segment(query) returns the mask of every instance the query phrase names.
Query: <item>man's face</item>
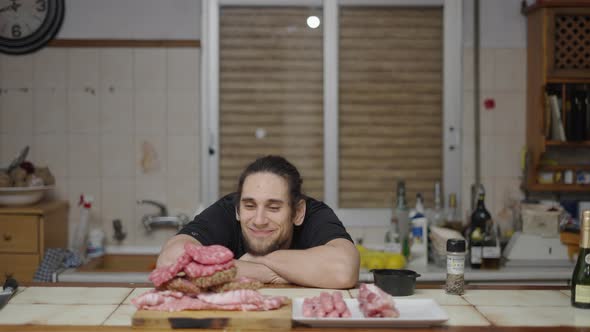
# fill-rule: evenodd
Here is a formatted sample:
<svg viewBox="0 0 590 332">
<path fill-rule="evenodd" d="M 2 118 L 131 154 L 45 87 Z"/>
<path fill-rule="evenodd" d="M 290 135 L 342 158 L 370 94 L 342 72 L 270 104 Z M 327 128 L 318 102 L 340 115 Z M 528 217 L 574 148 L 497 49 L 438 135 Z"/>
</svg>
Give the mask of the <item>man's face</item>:
<svg viewBox="0 0 590 332">
<path fill-rule="evenodd" d="M 245 239 L 247 251 L 253 255 L 264 255 L 279 249 L 286 249 L 290 246 L 293 230 L 293 223 L 291 217 L 291 208 L 289 204 L 288 184 L 283 178 L 272 173 L 255 173 L 248 176 L 244 181 L 239 208 L 239 218 L 243 235 Z"/>
</svg>

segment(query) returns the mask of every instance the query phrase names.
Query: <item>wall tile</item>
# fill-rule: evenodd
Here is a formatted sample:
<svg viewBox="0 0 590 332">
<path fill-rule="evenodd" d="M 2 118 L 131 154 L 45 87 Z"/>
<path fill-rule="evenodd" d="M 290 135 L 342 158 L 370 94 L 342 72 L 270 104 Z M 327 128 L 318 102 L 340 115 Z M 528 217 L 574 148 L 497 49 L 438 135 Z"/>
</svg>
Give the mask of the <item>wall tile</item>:
<svg viewBox="0 0 590 332">
<path fill-rule="evenodd" d="M 198 195 L 199 182 L 194 180 L 194 177 L 188 176 L 169 176 L 167 179 L 167 189 L 169 206 L 168 207 L 171 214 L 175 215 L 179 213 L 187 214 L 191 218 L 195 213 L 199 206 Z"/>
<path fill-rule="evenodd" d="M 463 90 L 463 103 L 462 126 L 462 133 L 465 135 L 472 136 L 475 130 L 474 115 L 475 112 L 474 97 L 473 91 L 467 90 Z"/>
<path fill-rule="evenodd" d="M 45 135 L 35 135 L 33 145 L 35 152 L 35 158 L 33 161 L 36 166 L 48 166 L 53 175 L 57 177 L 66 177 L 68 168 L 68 159 L 67 154 L 68 150 L 67 137 L 65 134 L 49 134 Z"/>
<path fill-rule="evenodd" d="M 49 192 L 49 197 L 53 199 L 60 200 L 64 200 L 69 201 L 69 179 L 66 177 L 55 176 L 56 182 L 54 190 Z M 75 207 L 70 203 L 69 207 L 70 211 Z M 69 233 L 71 234 L 73 231 L 70 227 Z"/>
<path fill-rule="evenodd" d="M 183 92 L 195 95 L 198 91 L 199 83 L 198 85 L 199 75 L 200 55 L 198 49 L 167 49 L 167 73 L 168 91 Z"/>
<path fill-rule="evenodd" d="M 98 177 L 100 174 L 100 137 L 97 135 L 84 135 L 72 134 L 68 136 L 68 172 L 70 177 Z"/>
<path fill-rule="evenodd" d="M 1 126 L 1 131 L 4 133 L 21 134 L 32 134 L 33 128 L 33 98 L 32 89 L 28 88 L 22 89 L 14 89 L 4 90 L 1 96 L 0 101 L 2 104 L 2 117 L 0 118 Z"/>
<path fill-rule="evenodd" d="M 133 88 L 133 50 L 129 48 L 113 48 L 111 49 L 101 49 L 99 54 L 100 58 L 100 88 L 103 92 L 112 89 L 117 91 L 124 90 L 129 90 Z"/>
<path fill-rule="evenodd" d="M 494 129 L 494 134 L 511 135 L 519 135 L 526 136 L 526 97 L 525 93 L 502 92 L 495 95 L 496 106 L 495 113 L 496 113 Z"/>
<path fill-rule="evenodd" d="M 494 49 L 482 48 L 480 51 L 480 90 L 492 90 L 494 87 L 494 67 L 495 63 L 494 58 Z M 473 90 L 474 86 L 473 82 L 474 78 L 474 57 L 472 48 L 465 48 L 463 54 L 463 88 L 469 90 Z"/>
<path fill-rule="evenodd" d="M 83 134 L 99 134 L 99 116 L 98 97 L 95 90 L 90 89 L 85 91 L 70 90 L 68 93 L 68 129 L 70 133 Z"/>
<path fill-rule="evenodd" d="M 195 159 L 198 149 L 197 143 L 194 139 L 194 136 L 175 136 L 172 135 L 168 136 L 167 149 L 167 155 L 168 159 L 167 164 L 167 173 L 174 176 L 180 176 L 191 177 L 195 175 L 194 171 L 195 167 Z"/>
<path fill-rule="evenodd" d="M 522 93 L 526 91 L 526 72 L 527 68 L 526 63 L 526 48 L 517 48 L 513 49 L 495 49 L 494 66 L 494 87 L 496 91 L 518 92 Z"/>
<path fill-rule="evenodd" d="M 164 175 L 167 171 L 167 136 L 149 135 L 137 135 L 135 139 L 135 150 L 136 176 L 140 176 L 146 174 L 151 176 L 156 175 Z"/>
<path fill-rule="evenodd" d="M 166 94 L 163 92 L 136 92 L 134 96 L 134 100 L 135 130 L 137 134 L 154 134 L 165 135 L 167 129 Z"/>
<path fill-rule="evenodd" d="M 73 48 L 68 51 L 68 68 L 67 72 L 68 74 L 68 89 L 78 91 L 92 90 L 97 91 L 99 86 L 99 53 L 98 49 L 89 48 L 79 49 Z"/>
<path fill-rule="evenodd" d="M 144 49 L 137 49 L 133 50 L 134 58 L 133 66 L 134 84 L 136 91 L 146 92 L 147 91 L 158 91 L 162 92 L 166 90 L 167 75 L 166 74 L 166 50 L 161 48 L 153 49 L 146 48 Z"/>
<path fill-rule="evenodd" d="M 523 145 L 518 144 L 520 136 L 504 135 L 494 136 L 493 137 L 495 148 L 495 176 L 517 176 L 521 175 L 521 159 L 520 157 Z"/>
<path fill-rule="evenodd" d="M 169 92 L 167 100 L 167 129 L 169 135 L 196 135 L 199 131 L 199 111 L 198 99 L 196 94 L 188 92 Z"/>
<path fill-rule="evenodd" d="M 135 173 L 134 167 L 135 153 L 134 137 L 130 135 L 101 135 L 101 151 L 100 155 L 101 171 L 101 176 L 111 177 L 116 176 L 133 176 Z"/>
<path fill-rule="evenodd" d="M 67 55 L 67 49 L 63 48 L 56 48 L 48 47 L 40 50 L 34 54 L 34 85 L 35 89 L 59 89 L 61 90 L 67 88 L 67 75 L 66 75 L 68 66 Z"/>
<path fill-rule="evenodd" d="M 486 135 L 482 135 L 480 141 L 481 146 L 480 149 L 481 175 L 483 177 L 490 177 L 496 175 L 496 162 L 497 158 L 496 145 L 496 140 L 497 136 Z"/>
<path fill-rule="evenodd" d="M 135 191 L 135 177 L 103 177 L 101 181 L 101 197 L 103 210 L 102 219 L 102 227 L 105 232 L 107 245 L 120 244 L 113 238 L 114 230 L 112 224 L 113 220 L 120 219 L 123 226 L 123 231 L 127 233 L 126 239 L 121 244 L 126 246 L 135 242 L 136 231 L 136 225 L 140 222 L 135 217 L 136 196 Z"/>
<path fill-rule="evenodd" d="M 14 56 L 4 56 L 1 58 L 2 64 L 2 77 L 0 77 L 3 89 L 23 89 L 25 88 L 30 90 L 33 86 L 33 55 L 27 54 L 28 55 Z"/>
<path fill-rule="evenodd" d="M 132 90 L 126 90 L 122 89 L 112 91 L 108 90 L 101 93 L 100 100 L 100 132 L 103 134 L 127 134 L 133 135 L 135 132 L 135 127 L 133 101 L 133 94 Z"/>
<path fill-rule="evenodd" d="M 33 112 L 34 134 L 63 134 L 67 132 L 68 124 L 67 101 L 66 90 L 62 88 L 40 88 L 34 90 Z"/>
</svg>

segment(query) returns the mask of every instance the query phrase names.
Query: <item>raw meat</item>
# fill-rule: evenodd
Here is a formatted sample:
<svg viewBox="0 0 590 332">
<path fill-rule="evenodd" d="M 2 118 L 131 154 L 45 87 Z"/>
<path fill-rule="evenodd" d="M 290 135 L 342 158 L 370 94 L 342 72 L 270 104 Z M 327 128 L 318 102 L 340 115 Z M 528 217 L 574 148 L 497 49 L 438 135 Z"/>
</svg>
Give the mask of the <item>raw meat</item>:
<svg viewBox="0 0 590 332">
<path fill-rule="evenodd" d="M 393 298 L 378 287 L 373 284 L 365 284 L 360 284 L 358 299 L 360 309 L 365 317 L 399 317 L 399 312 L 395 306 Z"/>
<path fill-rule="evenodd" d="M 302 311 L 304 317 L 329 317 L 333 318 L 344 317 L 351 317 L 351 313 L 346 305 L 340 292 L 336 291 L 331 294 L 327 292 L 321 292 L 319 296 L 304 299 Z"/>
<path fill-rule="evenodd" d="M 288 298 L 277 296 L 265 296 L 253 290 L 245 290 L 231 291 L 223 293 L 201 294 L 197 298 L 186 296 L 179 292 L 161 291 L 151 290 L 135 298 L 131 301 L 138 309 L 164 311 L 201 310 L 226 310 L 257 311 L 277 309 L 289 302 Z"/>
<path fill-rule="evenodd" d="M 184 247 L 186 253 L 190 255 L 195 262 L 206 265 L 222 264 L 231 261 L 233 258 L 233 253 L 228 249 L 220 245 L 202 246 L 198 246 L 192 243 L 186 243 Z"/>
</svg>

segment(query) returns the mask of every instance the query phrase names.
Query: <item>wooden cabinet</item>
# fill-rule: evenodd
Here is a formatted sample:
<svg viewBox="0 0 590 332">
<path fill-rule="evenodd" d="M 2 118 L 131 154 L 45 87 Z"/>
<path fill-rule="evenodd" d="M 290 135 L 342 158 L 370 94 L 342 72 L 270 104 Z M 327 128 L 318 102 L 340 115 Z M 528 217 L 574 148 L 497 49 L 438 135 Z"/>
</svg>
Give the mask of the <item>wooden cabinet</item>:
<svg viewBox="0 0 590 332">
<path fill-rule="evenodd" d="M 523 10 L 527 18 L 527 150 L 528 154 L 525 184 L 529 191 L 569 192 L 590 192 L 590 186 L 578 177 L 590 176 L 590 99 L 590 41 L 590 2 L 584 1 L 540 0 Z M 561 120 L 562 134 L 559 134 L 559 127 L 553 127 L 560 122 L 556 118 Z"/>
<path fill-rule="evenodd" d="M 41 203 L 33 206 L 13 207 L 0 207 L 0 279 L 3 281 L 6 274 L 11 274 L 19 281 L 32 281 L 35 272 L 43 257 L 46 248 L 67 248 L 68 242 L 68 203 L 63 201 Z"/>
</svg>

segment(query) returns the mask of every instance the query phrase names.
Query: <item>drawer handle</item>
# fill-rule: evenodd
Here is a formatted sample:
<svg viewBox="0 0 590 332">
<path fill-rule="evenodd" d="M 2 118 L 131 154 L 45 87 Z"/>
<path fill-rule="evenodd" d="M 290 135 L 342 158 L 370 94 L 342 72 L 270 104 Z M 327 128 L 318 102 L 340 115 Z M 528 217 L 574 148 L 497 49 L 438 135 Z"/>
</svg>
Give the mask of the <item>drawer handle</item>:
<svg viewBox="0 0 590 332">
<path fill-rule="evenodd" d="M 4 233 L 3 235 L 3 239 L 6 241 L 11 241 L 12 239 L 12 235 L 8 233 Z"/>
</svg>

